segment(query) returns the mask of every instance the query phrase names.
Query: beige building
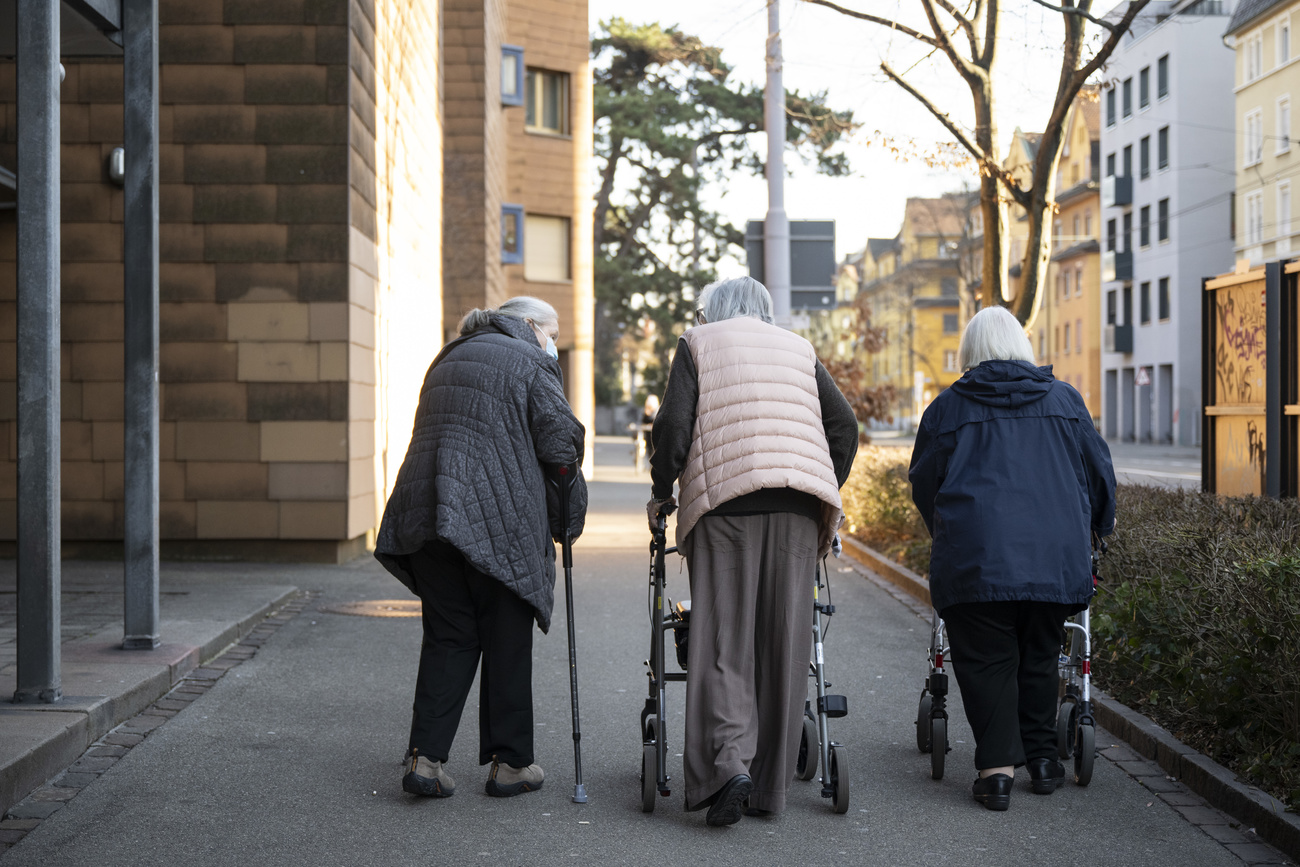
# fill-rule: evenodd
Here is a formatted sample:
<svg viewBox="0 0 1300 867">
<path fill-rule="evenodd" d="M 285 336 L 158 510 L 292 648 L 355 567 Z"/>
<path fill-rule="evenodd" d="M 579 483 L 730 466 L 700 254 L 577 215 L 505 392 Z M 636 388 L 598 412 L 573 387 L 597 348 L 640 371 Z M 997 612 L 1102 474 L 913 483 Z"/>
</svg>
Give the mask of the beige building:
<svg viewBox="0 0 1300 867">
<path fill-rule="evenodd" d="M 1256 264 L 1292 256 L 1300 247 L 1300 220 L 1295 220 L 1295 192 L 1300 192 L 1296 161 L 1291 138 L 1293 98 L 1300 97 L 1300 67 L 1293 39 L 1293 23 L 1300 23 L 1300 3 L 1293 0 L 1247 0 L 1236 7 L 1224 41 L 1235 50 L 1236 202 L 1234 241 L 1235 259 L 1247 259 Z"/>
<path fill-rule="evenodd" d="M 465 311 L 523 293 L 544 297 L 561 312 L 560 350 L 570 399 L 590 432 L 592 300 L 589 173 L 591 112 L 586 0 L 455 0 L 418 4 L 389 0 L 235 3 L 216 0 L 160 0 L 161 326 L 161 531 L 164 556 L 337 560 L 366 550 L 406 449 L 425 369 Z M 122 191 L 108 176 L 109 159 L 122 138 L 122 72 L 120 60 L 65 58 L 62 123 L 62 533 L 71 552 L 121 544 L 123 516 Z M 15 212 L 0 209 L 0 489 L 0 540 L 14 540 L 16 507 Z M 0 59 L 0 167 L 14 169 L 16 147 L 14 64 Z"/>
<path fill-rule="evenodd" d="M 1099 231 L 1100 215 L 1100 113 L 1096 87 L 1085 88 L 1071 107 L 1065 122 L 1065 138 L 1056 181 L 1057 212 L 1052 219 L 1052 248 L 1041 310 L 1033 327 L 1034 350 L 1039 363 L 1053 365 L 1055 377 L 1077 388 L 1097 425 L 1101 422 L 1101 320 Z"/>
</svg>

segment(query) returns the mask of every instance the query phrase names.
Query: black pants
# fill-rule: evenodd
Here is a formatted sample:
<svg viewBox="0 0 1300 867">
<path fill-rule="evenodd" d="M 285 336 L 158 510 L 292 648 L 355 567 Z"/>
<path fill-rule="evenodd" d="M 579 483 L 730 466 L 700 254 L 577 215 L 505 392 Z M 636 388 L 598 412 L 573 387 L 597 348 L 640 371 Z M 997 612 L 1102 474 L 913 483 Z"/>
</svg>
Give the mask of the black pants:
<svg viewBox="0 0 1300 867">
<path fill-rule="evenodd" d="M 533 608 L 495 579 L 483 574 L 470 565 L 456 548 L 445 543 L 430 543 L 409 557 L 421 603 L 424 632 L 413 710 L 410 747 L 433 761 L 446 761 L 481 657 L 479 725 L 480 733 L 479 764 L 496 760 L 517 768 L 534 763 L 533 714 L 531 683 Z"/>
<path fill-rule="evenodd" d="M 953 665 L 966 715 L 976 739 L 975 762 L 976 769 L 1023 765 L 1029 759 L 1055 757 L 1058 684 L 1058 656 L 1062 643 L 1062 627 L 1070 608 L 1056 603 L 1022 601 L 956 604 L 941 612 L 946 624 Z"/>
</svg>

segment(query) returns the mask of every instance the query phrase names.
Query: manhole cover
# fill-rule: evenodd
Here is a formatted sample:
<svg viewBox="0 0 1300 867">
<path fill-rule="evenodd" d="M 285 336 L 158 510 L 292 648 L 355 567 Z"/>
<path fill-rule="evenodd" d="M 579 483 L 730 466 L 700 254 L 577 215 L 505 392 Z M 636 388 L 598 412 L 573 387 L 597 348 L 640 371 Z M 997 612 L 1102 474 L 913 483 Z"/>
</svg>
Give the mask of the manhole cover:
<svg viewBox="0 0 1300 867">
<path fill-rule="evenodd" d="M 344 603 L 335 605 L 321 606 L 320 610 L 328 612 L 346 615 L 376 617 L 419 617 L 421 613 L 421 602 L 417 600 L 370 600 Z"/>
</svg>

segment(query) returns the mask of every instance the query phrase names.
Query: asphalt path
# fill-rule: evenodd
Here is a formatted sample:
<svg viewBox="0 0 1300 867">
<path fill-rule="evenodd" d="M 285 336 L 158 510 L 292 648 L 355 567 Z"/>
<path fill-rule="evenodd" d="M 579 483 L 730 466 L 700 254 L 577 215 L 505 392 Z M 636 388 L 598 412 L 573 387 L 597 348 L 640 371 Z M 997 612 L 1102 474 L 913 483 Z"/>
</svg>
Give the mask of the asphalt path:
<svg viewBox="0 0 1300 867">
<path fill-rule="evenodd" d="M 448 765 L 459 786 L 450 799 L 420 799 L 402 793 L 400 782 L 420 636 L 418 618 L 368 618 L 323 612 L 321 607 L 358 600 L 410 597 L 371 560 L 303 572 L 302 587 L 320 592 L 317 600 L 204 696 L 174 717 L 3 856 L 4 867 L 21 865 L 452 864 L 781 864 L 1000 865 L 1078 862 L 1100 865 L 1239 865 L 1239 860 L 1108 761 L 1099 758 L 1090 787 L 1068 785 L 1050 797 L 1033 796 L 1022 769 L 1008 813 L 989 813 L 971 799 L 973 743 L 957 702 L 953 702 L 953 747 L 943 781 L 930 780 L 928 759 L 915 749 L 913 723 L 925 665 L 929 625 L 848 563 L 831 561 L 835 615 L 825 645 L 832 690 L 849 696 L 849 717 L 832 721 L 832 738 L 846 746 L 852 798 L 847 815 L 833 815 L 816 782 L 793 781 L 787 811 L 773 819 L 746 818 L 732 828 L 708 828 L 701 813 L 684 813 L 680 796 L 682 685 L 669 685 L 670 770 L 675 788 L 649 816 L 640 810 L 638 718 L 646 690 L 648 537 L 643 508 L 649 486 L 628 471 L 593 483 L 588 532 L 576 547 L 574 577 L 587 805 L 575 805 L 565 620 L 561 586 L 551 634 L 535 637 L 534 670 L 538 761 L 548 772 L 543 790 L 511 799 L 492 799 L 482 791 L 487 770 L 477 765 L 476 691 L 472 693 Z M 685 572 L 670 567 L 669 596 L 684 594 Z"/>
</svg>

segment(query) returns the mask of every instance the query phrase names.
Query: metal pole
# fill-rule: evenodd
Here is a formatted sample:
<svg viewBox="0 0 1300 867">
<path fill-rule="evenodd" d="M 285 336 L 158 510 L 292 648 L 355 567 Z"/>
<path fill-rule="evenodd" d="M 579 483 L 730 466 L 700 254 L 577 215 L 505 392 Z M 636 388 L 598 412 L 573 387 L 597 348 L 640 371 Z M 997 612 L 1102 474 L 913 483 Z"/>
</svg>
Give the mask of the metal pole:
<svg viewBox="0 0 1300 867">
<path fill-rule="evenodd" d="M 14 702 L 56 702 L 61 698 L 60 645 L 61 612 L 60 439 L 61 394 L 60 389 L 60 4 L 43 0 L 18 0 L 16 17 L 18 145 L 17 166 L 17 240 L 18 320 L 17 351 L 18 400 L 17 569 L 17 681 Z"/>
<path fill-rule="evenodd" d="M 1284 408 L 1282 335 L 1284 326 L 1281 315 L 1282 274 L 1283 262 L 1275 261 L 1266 264 L 1265 275 L 1265 420 L 1264 475 L 1262 489 L 1264 496 L 1280 500 L 1282 495 L 1284 459 L 1282 455 Z"/>
<path fill-rule="evenodd" d="M 782 55 L 780 32 L 779 0 L 767 0 L 769 30 L 766 53 L 765 125 L 767 136 L 766 176 L 768 185 L 769 205 L 764 225 L 764 265 L 766 285 L 773 299 L 776 324 L 789 329 L 791 322 L 790 271 L 790 244 L 789 221 L 784 206 L 785 95 L 782 78 Z"/>
<path fill-rule="evenodd" d="M 125 508 L 124 539 L 124 649 L 153 649 L 159 645 L 159 410 L 158 391 L 159 345 L 158 110 L 158 23 L 157 0 L 123 0 L 124 61 L 124 148 L 125 152 L 124 265 L 125 444 L 124 449 Z"/>
</svg>

